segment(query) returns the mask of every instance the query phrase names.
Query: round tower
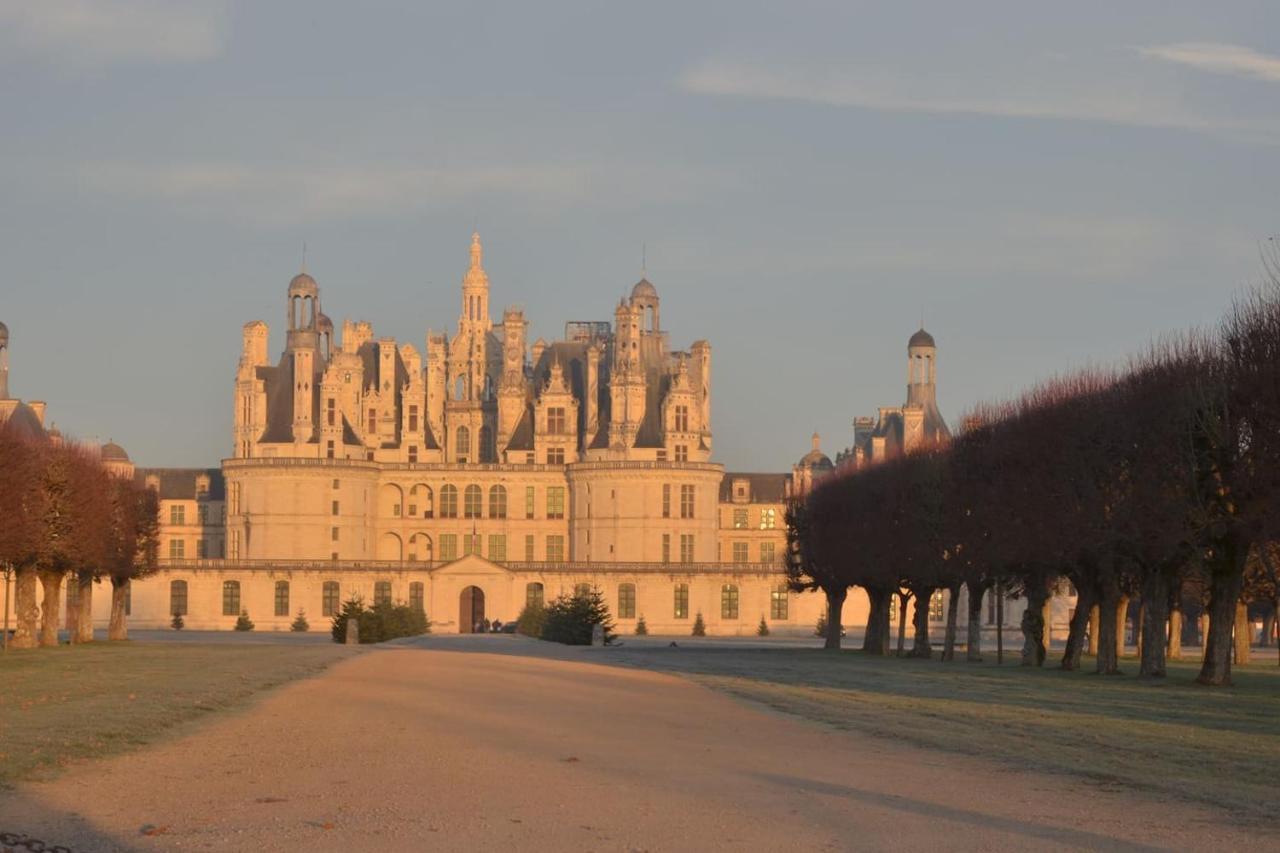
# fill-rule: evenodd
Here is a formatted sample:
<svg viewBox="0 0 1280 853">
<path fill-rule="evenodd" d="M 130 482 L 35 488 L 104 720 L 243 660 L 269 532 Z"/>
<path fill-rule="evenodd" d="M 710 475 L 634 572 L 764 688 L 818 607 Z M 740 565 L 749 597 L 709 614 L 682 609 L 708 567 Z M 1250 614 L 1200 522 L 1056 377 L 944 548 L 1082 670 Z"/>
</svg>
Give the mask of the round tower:
<svg viewBox="0 0 1280 853">
<path fill-rule="evenodd" d="M 318 332 L 322 313 L 320 308 L 319 291 L 316 281 L 304 269 L 289 282 L 287 300 L 288 330 L 288 341 L 287 345 L 289 349 L 316 348 L 318 344 Z"/>
<path fill-rule="evenodd" d="M 925 405 L 936 402 L 936 344 L 933 336 L 921 327 L 908 341 L 908 386 L 907 405 Z"/>
</svg>

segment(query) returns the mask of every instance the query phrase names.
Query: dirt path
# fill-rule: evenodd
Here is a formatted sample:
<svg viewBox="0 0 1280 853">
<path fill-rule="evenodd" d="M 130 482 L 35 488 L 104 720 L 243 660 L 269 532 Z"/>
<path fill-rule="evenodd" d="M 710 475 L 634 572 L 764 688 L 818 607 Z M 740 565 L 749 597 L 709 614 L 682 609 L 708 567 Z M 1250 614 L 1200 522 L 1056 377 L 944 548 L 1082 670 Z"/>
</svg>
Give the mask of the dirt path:
<svg viewBox="0 0 1280 853">
<path fill-rule="evenodd" d="M 677 677 L 565 660 L 401 648 L 375 651 L 339 664 L 318 678 L 290 685 L 251 708 L 175 741 L 76 769 L 55 781 L 0 794 L 0 831 L 18 832 L 75 850 L 584 850 L 1107 849 L 1264 849 L 1269 835 L 1220 823 L 1218 815 L 1180 803 L 1162 803 L 1043 774 L 1012 772 L 975 760 L 878 742 L 765 713 Z"/>
</svg>

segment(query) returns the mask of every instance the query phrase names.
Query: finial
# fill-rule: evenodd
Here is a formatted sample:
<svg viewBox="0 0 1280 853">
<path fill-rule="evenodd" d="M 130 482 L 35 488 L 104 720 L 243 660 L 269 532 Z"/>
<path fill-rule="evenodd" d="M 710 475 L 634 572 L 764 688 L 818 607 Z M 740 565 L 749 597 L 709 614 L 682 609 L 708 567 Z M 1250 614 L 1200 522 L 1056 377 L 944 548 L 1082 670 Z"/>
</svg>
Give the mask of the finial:
<svg viewBox="0 0 1280 853">
<path fill-rule="evenodd" d="M 302 248 L 301 273 L 307 273 L 307 268 L 306 261 L 307 245 L 306 241 L 303 241 Z"/>
<path fill-rule="evenodd" d="M 816 451 L 820 449 L 820 438 L 819 433 L 815 431 L 812 435 L 812 449 Z"/>
<path fill-rule="evenodd" d="M 647 249 L 647 243 L 642 243 L 642 278 L 647 276 L 647 265 L 646 261 Z"/>
</svg>

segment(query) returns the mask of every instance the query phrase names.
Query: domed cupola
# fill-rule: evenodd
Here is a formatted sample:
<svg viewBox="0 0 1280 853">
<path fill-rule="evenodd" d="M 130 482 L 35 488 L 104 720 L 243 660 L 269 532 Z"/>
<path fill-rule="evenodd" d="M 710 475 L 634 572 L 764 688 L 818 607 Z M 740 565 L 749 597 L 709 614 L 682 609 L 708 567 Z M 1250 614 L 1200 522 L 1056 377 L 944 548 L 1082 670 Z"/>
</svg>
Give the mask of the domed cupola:
<svg viewBox="0 0 1280 853">
<path fill-rule="evenodd" d="M 909 349 L 921 347 L 936 348 L 936 344 L 933 336 L 921 327 L 909 340 L 908 345 Z"/>
<path fill-rule="evenodd" d="M 660 328 L 659 313 L 660 300 L 656 288 L 645 276 L 632 287 L 630 299 L 632 305 L 640 308 L 644 317 L 643 330 L 647 332 L 658 332 Z"/>
<path fill-rule="evenodd" d="M 321 311 L 318 286 L 314 278 L 307 273 L 304 266 L 303 270 L 291 279 L 288 289 L 288 348 L 317 348 L 319 327 L 323 315 Z"/>
<path fill-rule="evenodd" d="M 812 436 L 812 449 L 799 460 L 799 467 L 816 473 L 827 472 L 834 470 L 834 465 L 829 457 L 820 450 L 820 435 L 816 431 Z"/>
</svg>

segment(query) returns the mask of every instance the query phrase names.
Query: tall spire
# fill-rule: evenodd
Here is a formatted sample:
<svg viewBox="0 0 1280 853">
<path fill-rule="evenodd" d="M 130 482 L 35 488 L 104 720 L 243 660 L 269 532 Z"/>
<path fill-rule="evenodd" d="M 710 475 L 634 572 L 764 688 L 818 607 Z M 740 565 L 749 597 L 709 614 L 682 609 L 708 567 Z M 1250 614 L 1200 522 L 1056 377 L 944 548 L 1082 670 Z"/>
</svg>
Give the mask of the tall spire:
<svg viewBox="0 0 1280 853">
<path fill-rule="evenodd" d="M 482 259 L 483 251 L 479 232 L 475 231 L 472 236 L 472 240 L 470 252 L 471 258 L 471 270 L 483 270 Z"/>
<path fill-rule="evenodd" d="M 491 327 L 488 302 L 489 294 L 489 281 L 483 266 L 483 251 L 479 231 L 473 232 L 470 250 L 470 266 L 464 277 L 462 284 L 462 307 L 460 331 L 468 329 L 477 329 L 486 333 Z"/>
</svg>

